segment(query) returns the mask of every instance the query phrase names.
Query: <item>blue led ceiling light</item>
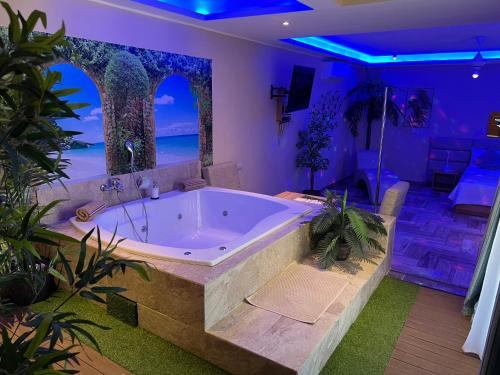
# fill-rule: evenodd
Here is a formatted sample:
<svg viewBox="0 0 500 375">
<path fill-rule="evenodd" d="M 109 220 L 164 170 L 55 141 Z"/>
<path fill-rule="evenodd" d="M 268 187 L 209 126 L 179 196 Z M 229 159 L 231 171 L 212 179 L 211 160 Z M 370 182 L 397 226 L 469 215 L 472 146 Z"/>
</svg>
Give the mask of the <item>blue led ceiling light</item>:
<svg viewBox="0 0 500 375">
<path fill-rule="evenodd" d="M 394 64 L 418 62 L 433 62 L 456 61 L 464 61 L 473 60 L 478 51 L 451 52 L 429 53 L 406 54 L 388 55 L 374 55 L 366 53 L 334 42 L 324 37 L 313 37 L 301 37 L 286 39 L 282 41 L 330 54 L 369 64 Z M 492 50 L 488 51 L 480 51 L 484 60 L 500 59 L 500 50 Z"/>
<path fill-rule="evenodd" d="M 313 9 L 297 0 L 131 0 L 133 1 L 183 15 L 202 20 L 210 20 L 241 17 L 253 16 L 278 13 L 284 13 L 311 10 Z"/>
</svg>

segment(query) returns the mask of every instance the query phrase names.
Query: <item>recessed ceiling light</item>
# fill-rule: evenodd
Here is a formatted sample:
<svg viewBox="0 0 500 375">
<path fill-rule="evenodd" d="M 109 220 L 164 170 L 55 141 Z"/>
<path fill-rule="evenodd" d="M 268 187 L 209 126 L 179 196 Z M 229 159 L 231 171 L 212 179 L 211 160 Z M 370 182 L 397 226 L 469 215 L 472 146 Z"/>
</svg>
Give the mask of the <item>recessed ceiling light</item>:
<svg viewBox="0 0 500 375">
<path fill-rule="evenodd" d="M 392 58 L 392 60 L 395 60 L 393 61 L 397 60 L 397 55 L 393 55 Z"/>
<path fill-rule="evenodd" d="M 285 21 L 281 24 L 284 26 L 289 26 L 290 25 L 289 21 Z"/>
</svg>

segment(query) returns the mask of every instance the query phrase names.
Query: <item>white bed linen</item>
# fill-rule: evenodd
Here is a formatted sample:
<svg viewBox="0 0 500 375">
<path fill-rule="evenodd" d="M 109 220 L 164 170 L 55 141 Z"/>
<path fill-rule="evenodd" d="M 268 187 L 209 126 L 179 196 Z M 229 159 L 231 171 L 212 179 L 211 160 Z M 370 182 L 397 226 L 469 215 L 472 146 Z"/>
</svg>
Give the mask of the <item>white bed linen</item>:
<svg viewBox="0 0 500 375">
<path fill-rule="evenodd" d="M 460 204 L 472 205 L 491 206 L 493 205 L 494 198 L 497 185 L 500 178 L 500 170 L 482 169 L 474 165 L 469 165 L 466 169 L 455 189 L 450 193 L 449 197 L 452 201 L 454 206 Z"/>
</svg>

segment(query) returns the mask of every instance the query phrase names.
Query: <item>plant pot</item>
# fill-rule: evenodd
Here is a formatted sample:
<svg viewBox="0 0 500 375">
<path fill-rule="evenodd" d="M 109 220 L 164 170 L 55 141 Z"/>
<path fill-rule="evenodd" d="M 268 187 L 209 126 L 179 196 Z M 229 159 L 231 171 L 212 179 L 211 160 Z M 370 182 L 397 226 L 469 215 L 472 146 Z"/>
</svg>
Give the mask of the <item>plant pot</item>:
<svg viewBox="0 0 500 375">
<path fill-rule="evenodd" d="M 337 261 L 344 261 L 348 259 L 350 255 L 351 251 L 351 250 L 348 244 L 346 243 L 342 243 L 344 244 L 341 244 L 337 253 L 336 258 Z"/>
<path fill-rule="evenodd" d="M 47 299 L 56 291 L 57 287 L 54 279 L 52 275 L 47 275 L 46 281 L 44 285 L 38 294 L 36 298 L 34 293 L 29 283 L 23 279 L 16 280 L 9 284 L 5 289 L 2 297 L 14 304 L 18 306 L 27 306 L 33 303 L 39 302 Z"/>
<path fill-rule="evenodd" d="M 57 285 L 53 276 L 47 273 L 45 282 L 43 286 L 36 297 L 29 283 L 23 278 L 16 279 L 9 283 L 1 292 L 1 297 L 9 302 L 19 306 L 25 306 L 48 299 L 57 289 Z M 43 260 L 37 263 L 42 267 L 48 265 L 48 261 Z"/>
<path fill-rule="evenodd" d="M 322 194 L 320 190 L 303 190 L 302 192 L 303 194 L 315 196 L 322 197 Z"/>
</svg>

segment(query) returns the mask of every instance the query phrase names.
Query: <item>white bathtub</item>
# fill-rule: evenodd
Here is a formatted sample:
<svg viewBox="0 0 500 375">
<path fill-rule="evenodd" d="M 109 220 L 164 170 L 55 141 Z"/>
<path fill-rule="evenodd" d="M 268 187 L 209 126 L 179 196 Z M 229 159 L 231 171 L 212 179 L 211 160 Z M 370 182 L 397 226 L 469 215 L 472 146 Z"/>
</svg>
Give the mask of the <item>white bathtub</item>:
<svg viewBox="0 0 500 375">
<path fill-rule="evenodd" d="M 291 201 L 259 194 L 211 187 L 189 192 L 171 192 L 162 194 L 158 200 L 144 199 L 149 219 L 149 235 L 147 243 L 142 242 L 135 234 L 121 206 L 115 206 L 108 209 L 89 222 L 79 222 L 72 218 L 71 223 L 79 230 L 85 233 L 99 225 L 103 242 L 108 243 L 116 226 L 118 238 L 128 238 L 120 244 L 119 248 L 128 252 L 152 258 L 178 261 L 212 266 L 235 254 L 252 243 L 281 227 L 296 220 L 311 211 L 309 206 Z M 144 240 L 145 234 L 140 230 L 146 224 L 140 200 L 125 204 L 140 235 Z M 95 230 L 92 239 L 96 238 Z"/>
</svg>

